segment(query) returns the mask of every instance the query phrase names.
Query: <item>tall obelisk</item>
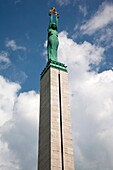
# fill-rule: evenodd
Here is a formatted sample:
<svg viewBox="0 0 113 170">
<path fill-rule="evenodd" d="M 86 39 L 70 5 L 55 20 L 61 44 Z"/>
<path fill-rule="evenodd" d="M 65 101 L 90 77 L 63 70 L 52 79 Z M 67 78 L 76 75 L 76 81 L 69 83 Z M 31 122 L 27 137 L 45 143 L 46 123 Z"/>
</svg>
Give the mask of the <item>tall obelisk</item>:
<svg viewBox="0 0 113 170">
<path fill-rule="evenodd" d="M 50 21 L 48 31 L 48 44 L 47 48 L 48 52 L 48 61 L 46 66 L 42 72 L 41 76 L 40 85 L 40 108 L 39 131 L 39 143 L 38 166 L 38 170 L 74 170 L 74 157 L 73 152 L 72 137 L 72 133 L 70 117 L 69 95 L 68 92 L 68 76 L 67 67 L 62 63 L 58 62 L 57 57 L 57 51 L 59 42 L 58 41 L 58 20 L 59 16 L 55 8 L 52 8 L 49 13 L 50 17 Z M 55 14 L 56 16 L 56 20 L 54 24 L 53 22 L 53 18 L 51 17 Z"/>
</svg>

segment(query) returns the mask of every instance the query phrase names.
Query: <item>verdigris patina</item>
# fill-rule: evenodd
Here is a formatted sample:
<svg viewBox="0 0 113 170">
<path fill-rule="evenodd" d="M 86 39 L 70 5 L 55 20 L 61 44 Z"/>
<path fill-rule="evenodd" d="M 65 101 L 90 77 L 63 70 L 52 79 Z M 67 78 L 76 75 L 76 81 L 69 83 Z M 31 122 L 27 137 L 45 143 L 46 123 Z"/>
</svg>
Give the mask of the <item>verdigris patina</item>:
<svg viewBox="0 0 113 170">
<path fill-rule="evenodd" d="M 49 11 L 50 21 L 48 29 L 48 41 L 47 48 L 48 56 L 48 60 L 52 60 L 57 61 L 57 52 L 59 43 L 58 38 L 58 23 L 59 15 L 55 8 L 53 8 Z M 55 22 L 53 22 L 53 14 L 57 15 L 56 16 Z"/>
<path fill-rule="evenodd" d="M 67 66 L 64 64 L 58 61 L 57 54 L 58 47 L 59 43 L 58 38 L 58 23 L 59 15 L 55 8 L 53 7 L 49 12 L 50 20 L 48 30 L 48 42 L 47 47 L 48 61 L 45 68 L 44 69 L 41 74 L 41 80 L 42 78 L 50 67 L 53 68 L 57 68 L 55 69 L 61 70 L 67 72 Z M 53 15 L 55 15 L 55 22 L 53 22 Z"/>
</svg>

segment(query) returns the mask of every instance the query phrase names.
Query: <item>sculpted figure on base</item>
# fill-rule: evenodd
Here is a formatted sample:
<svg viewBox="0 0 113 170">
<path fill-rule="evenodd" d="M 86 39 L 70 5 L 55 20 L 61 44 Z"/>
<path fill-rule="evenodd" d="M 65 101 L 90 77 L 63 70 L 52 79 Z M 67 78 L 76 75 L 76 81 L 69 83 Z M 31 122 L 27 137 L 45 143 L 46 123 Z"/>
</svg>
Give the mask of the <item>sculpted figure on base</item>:
<svg viewBox="0 0 113 170">
<path fill-rule="evenodd" d="M 58 21 L 59 15 L 55 8 L 52 8 L 49 13 L 50 19 L 50 21 L 48 29 L 48 42 L 47 46 L 48 60 L 52 60 L 57 61 L 57 51 L 59 43 L 58 38 Z M 55 14 L 56 15 L 55 24 L 53 21 L 53 15 L 51 14 Z"/>
</svg>

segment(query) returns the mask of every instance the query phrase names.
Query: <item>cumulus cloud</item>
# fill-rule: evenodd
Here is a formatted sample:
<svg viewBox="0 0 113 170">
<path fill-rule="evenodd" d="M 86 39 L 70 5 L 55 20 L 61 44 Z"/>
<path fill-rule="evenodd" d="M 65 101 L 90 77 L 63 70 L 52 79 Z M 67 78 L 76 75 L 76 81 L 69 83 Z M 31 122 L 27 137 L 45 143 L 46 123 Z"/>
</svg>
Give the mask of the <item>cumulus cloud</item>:
<svg viewBox="0 0 113 170">
<path fill-rule="evenodd" d="M 39 102 L 39 95 L 35 91 L 31 91 L 22 93 L 19 94 L 20 86 L 19 84 L 11 82 L 5 79 L 4 77 L 0 76 L 0 152 L 0 169 L 3 170 L 23 170 L 25 169 L 32 170 L 36 168 L 37 158 L 37 128 L 38 122 Z"/>
<path fill-rule="evenodd" d="M 109 24 L 113 23 L 113 3 L 105 2 L 99 7 L 99 8 L 97 12 L 84 24 L 81 26 L 81 30 L 82 30 L 84 34 L 88 34 L 90 35 L 94 33 L 100 29 L 104 28 L 105 27 Z"/>
<path fill-rule="evenodd" d="M 4 125 L 4 123 L 10 120 L 11 118 L 12 120 L 12 113 L 14 105 L 16 98 L 16 93 L 20 88 L 21 87 L 17 84 L 12 82 L 10 82 L 2 77 L 1 75 L 0 77 L 0 127 Z"/>
<path fill-rule="evenodd" d="M 22 50 L 26 50 L 26 47 L 17 45 L 15 40 L 7 40 L 5 46 L 6 44 L 6 48 L 7 47 L 13 50 L 13 51 Z"/>
<path fill-rule="evenodd" d="M 113 108 L 113 71 L 111 70 L 105 71 L 101 73 L 97 72 L 100 63 L 104 54 L 104 48 L 95 45 L 85 41 L 81 44 L 78 44 L 68 37 L 67 32 L 60 32 L 59 37 L 60 44 L 58 53 L 59 60 L 68 65 L 69 74 L 70 94 L 71 107 L 72 121 L 72 127 L 74 143 L 75 153 L 75 165 L 76 169 L 81 170 L 101 170 L 106 169 L 113 170 L 113 163 L 112 159 L 113 155 L 112 149 L 113 151 L 113 116 L 112 112 Z M 1 123 L 0 132 L 0 161 L 0 168 L 3 170 L 26 170 L 24 169 L 31 170 L 36 169 L 37 159 L 37 128 L 39 105 L 39 95 L 35 91 L 31 91 L 19 93 L 20 88 L 21 88 L 19 84 L 6 80 L 4 77 L 0 76 L 0 119 Z M 97 68 L 93 70 L 92 65 Z"/>
<path fill-rule="evenodd" d="M 3 170 L 19 170 L 19 168 L 18 163 L 19 163 L 15 156 L 14 155 L 9 149 L 8 147 L 8 143 L 6 142 L 2 142 L 0 139 L 0 169 Z"/>
<path fill-rule="evenodd" d="M 71 39 L 69 37 L 67 42 L 67 32 L 61 32 L 59 35 L 60 43 L 59 52 L 59 56 L 61 60 L 65 62 L 64 60 L 66 59 L 66 64 L 68 60 L 68 64 L 72 67 L 68 69 L 76 69 L 78 67 L 80 69 L 80 73 L 82 71 L 84 74 L 84 70 L 89 70 L 90 68 L 90 64 L 93 64 L 98 65 L 102 59 L 102 55 L 104 51 L 104 48 L 99 47 L 95 45 L 85 41 L 81 44 L 78 44 Z M 63 50 L 62 48 L 63 46 Z M 70 56 L 71 58 L 70 60 Z M 80 74 L 81 76 L 81 73 Z"/>
<path fill-rule="evenodd" d="M 59 34 L 60 43 L 59 52 L 59 59 L 64 63 L 68 65 L 69 74 L 70 94 L 71 107 L 73 134 L 75 153 L 75 168 L 79 170 L 101 170 L 106 169 L 113 170 L 113 163 L 112 159 L 113 155 L 112 149 L 113 150 L 113 118 L 113 92 L 112 88 L 113 84 L 113 71 L 111 70 L 106 71 L 99 73 L 94 70 L 90 70 L 91 65 L 96 64 L 99 68 L 99 64 L 101 61 L 104 53 L 104 49 L 89 43 L 90 42 L 83 42 L 83 44 L 76 44 L 73 40 L 68 38 L 66 31 Z"/>
</svg>

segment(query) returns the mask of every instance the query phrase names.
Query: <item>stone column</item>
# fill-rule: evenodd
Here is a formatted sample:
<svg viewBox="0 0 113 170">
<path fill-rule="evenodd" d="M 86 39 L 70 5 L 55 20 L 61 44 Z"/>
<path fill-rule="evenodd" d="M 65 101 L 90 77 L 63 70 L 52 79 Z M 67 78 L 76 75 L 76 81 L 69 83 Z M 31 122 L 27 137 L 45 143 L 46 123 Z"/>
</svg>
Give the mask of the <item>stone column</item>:
<svg viewBox="0 0 113 170">
<path fill-rule="evenodd" d="M 38 170 L 74 170 L 74 160 L 73 151 L 71 126 L 70 115 L 69 97 L 68 90 L 68 74 L 66 68 L 66 66 L 64 70 L 60 68 L 62 67 L 51 65 L 50 62 L 44 70 L 41 76 L 40 89 L 40 110 L 39 131 L 39 145 L 38 166 Z"/>
</svg>

